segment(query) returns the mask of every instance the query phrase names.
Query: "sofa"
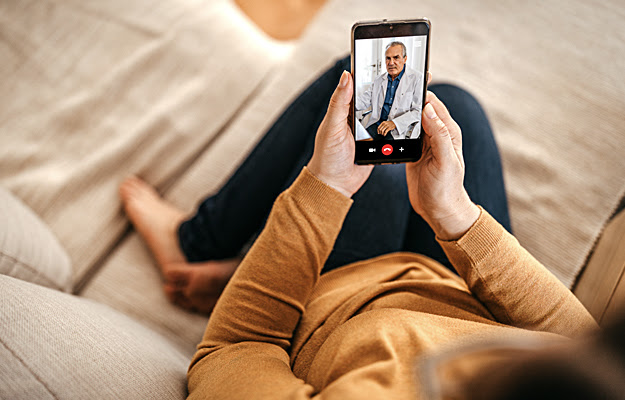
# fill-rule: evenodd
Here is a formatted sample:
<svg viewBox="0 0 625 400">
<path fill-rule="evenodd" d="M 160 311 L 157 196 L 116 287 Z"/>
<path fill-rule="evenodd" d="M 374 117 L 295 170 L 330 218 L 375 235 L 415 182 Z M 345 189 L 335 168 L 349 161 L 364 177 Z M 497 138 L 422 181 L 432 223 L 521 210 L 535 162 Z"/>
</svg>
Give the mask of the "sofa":
<svg viewBox="0 0 625 400">
<path fill-rule="evenodd" d="M 267 37 L 231 0 L 101 1 L 92 0 L 28 1 L 9 0 L 0 4 L 0 86 L 4 95 L 0 107 L 0 366 L 0 398 L 146 398 L 173 399 L 186 397 L 186 369 L 209 317 L 188 312 L 169 303 L 162 292 L 160 275 L 146 248 L 123 214 L 117 192 L 118 184 L 131 173 L 142 177 L 172 202 L 190 214 L 201 199 L 219 189 L 288 104 L 324 70 L 349 52 L 350 25 L 359 20 L 428 16 L 432 22 L 431 65 L 434 81 L 455 83 L 474 93 L 489 115 L 501 151 L 513 229 L 520 242 L 569 288 L 584 281 L 582 296 L 599 320 L 608 304 L 616 308 L 614 293 L 623 293 L 618 266 L 613 268 L 607 283 L 600 263 L 585 271 L 591 253 L 625 194 L 624 136 L 621 130 L 625 91 L 622 75 L 624 36 L 605 32 L 619 32 L 625 6 L 617 1 L 442 1 L 419 4 L 411 1 L 328 0 L 299 39 L 284 42 Z"/>
</svg>

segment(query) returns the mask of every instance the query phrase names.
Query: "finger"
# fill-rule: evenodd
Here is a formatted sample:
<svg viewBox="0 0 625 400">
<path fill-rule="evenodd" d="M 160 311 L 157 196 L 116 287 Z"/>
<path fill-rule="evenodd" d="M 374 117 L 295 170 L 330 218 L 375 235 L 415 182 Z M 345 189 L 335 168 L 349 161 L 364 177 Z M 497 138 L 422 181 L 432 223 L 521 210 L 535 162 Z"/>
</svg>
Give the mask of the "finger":
<svg viewBox="0 0 625 400">
<path fill-rule="evenodd" d="M 353 92 L 351 73 L 344 71 L 340 79 L 339 83 L 330 100 L 327 112 L 325 118 L 327 123 L 332 126 L 346 122 L 349 112 L 351 99 Z"/>
<path fill-rule="evenodd" d="M 434 93 L 428 90 L 426 93 L 425 104 L 429 103 L 431 99 L 435 96 Z"/>
<path fill-rule="evenodd" d="M 438 117 L 449 127 L 458 126 L 451 116 L 447 108 L 441 100 L 432 92 L 428 92 L 427 101 L 429 103 L 431 103 L 435 110 Z"/>
<path fill-rule="evenodd" d="M 432 92 L 428 92 L 428 101 L 435 109 L 436 113 L 446 126 L 448 127 L 451 139 L 455 149 L 460 158 L 462 158 L 462 139 L 461 130 L 459 126 L 451 116 L 447 108 L 441 100 Z"/>
<path fill-rule="evenodd" d="M 427 76 L 427 84 L 429 85 L 431 83 L 432 79 L 432 75 L 430 71 L 428 71 Z"/>
<path fill-rule="evenodd" d="M 445 164 L 451 161 L 454 154 L 454 150 L 448 127 L 444 123 L 439 117 L 431 103 L 428 103 L 424 108 L 422 121 L 424 130 L 429 139 L 429 144 L 434 158 L 440 163 Z"/>
</svg>

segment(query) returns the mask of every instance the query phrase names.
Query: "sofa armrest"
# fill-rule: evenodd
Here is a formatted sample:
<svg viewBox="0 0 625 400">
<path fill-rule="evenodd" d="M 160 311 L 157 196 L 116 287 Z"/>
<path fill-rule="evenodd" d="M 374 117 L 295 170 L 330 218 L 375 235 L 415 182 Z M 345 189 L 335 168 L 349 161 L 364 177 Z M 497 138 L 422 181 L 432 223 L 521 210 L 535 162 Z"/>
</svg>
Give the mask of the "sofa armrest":
<svg viewBox="0 0 625 400">
<path fill-rule="evenodd" d="M 573 292 L 589 311 L 600 325 L 614 318 L 615 314 L 622 310 L 625 304 L 625 210 L 618 213 L 606 226 L 585 268 L 582 272 L 575 287 Z"/>
</svg>

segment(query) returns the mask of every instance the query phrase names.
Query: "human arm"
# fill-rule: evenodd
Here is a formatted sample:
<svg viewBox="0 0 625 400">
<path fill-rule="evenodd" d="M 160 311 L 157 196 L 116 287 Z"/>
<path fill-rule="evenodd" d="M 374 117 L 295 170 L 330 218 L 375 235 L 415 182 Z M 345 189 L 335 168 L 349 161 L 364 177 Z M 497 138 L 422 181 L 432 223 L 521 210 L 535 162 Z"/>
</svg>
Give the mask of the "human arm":
<svg viewBox="0 0 625 400">
<path fill-rule="evenodd" d="M 304 310 L 308 297 L 331 250 L 351 203 L 350 197 L 360 188 L 371 172 L 371 167 L 354 165 L 354 141 L 346 121 L 352 94 L 350 75 L 344 73 L 317 134 L 313 157 L 292 186 L 278 197 L 264 229 L 242 262 L 217 303 L 188 372 L 190 398 L 278 399 L 282 398 L 305 399 L 316 396 L 317 390 L 294 375 L 291 370 L 288 351 L 293 333 Z"/>
<path fill-rule="evenodd" d="M 316 391 L 291 372 L 288 351 L 294 330 L 298 323 L 309 295 L 329 254 L 351 204 L 350 200 L 315 177 L 305 168 L 292 186 L 277 199 L 264 229 L 238 268 L 215 307 L 188 373 L 190 398 L 259 398 L 276 399 L 289 397 L 305 399 L 311 397 Z"/>
<path fill-rule="evenodd" d="M 567 288 L 523 247 L 519 243 L 514 236 L 509 233 L 492 217 L 485 210 L 481 210 L 480 216 L 470 229 L 457 240 L 439 242 L 452 264 L 467 284 L 470 290 L 489 310 L 497 320 L 503 323 L 526 329 L 551 332 L 570 337 L 574 337 L 597 327 L 596 322 L 571 291 Z"/>
<path fill-rule="evenodd" d="M 425 133 L 425 145 L 422 159 L 418 162 L 407 166 L 407 178 L 410 197 L 413 207 L 431 226 L 453 265 L 465 280 L 470 290 L 491 312 L 500 322 L 522 328 L 552 332 L 571 336 L 597 326 L 589 314 L 566 287 L 559 282 L 550 272 L 521 247 L 514 237 L 471 201 L 462 184 L 464 173 L 464 162 L 462 154 L 462 139 L 460 129 L 450 116 L 444 104 L 429 92 L 422 120 Z"/>
</svg>

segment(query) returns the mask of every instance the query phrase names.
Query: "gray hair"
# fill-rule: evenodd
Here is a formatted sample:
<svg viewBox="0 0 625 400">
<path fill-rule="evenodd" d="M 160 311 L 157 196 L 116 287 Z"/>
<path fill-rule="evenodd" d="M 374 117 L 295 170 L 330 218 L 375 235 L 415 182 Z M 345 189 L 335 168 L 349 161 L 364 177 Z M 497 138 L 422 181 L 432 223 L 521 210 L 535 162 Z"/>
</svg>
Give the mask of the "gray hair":
<svg viewBox="0 0 625 400">
<path fill-rule="evenodd" d="M 393 41 L 387 45 L 385 51 L 394 46 L 401 46 L 403 51 L 403 57 L 405 57 L 407 56 L 407 52 L 406 47 L 403 42 L 397 41 Z"/>
</svg>

